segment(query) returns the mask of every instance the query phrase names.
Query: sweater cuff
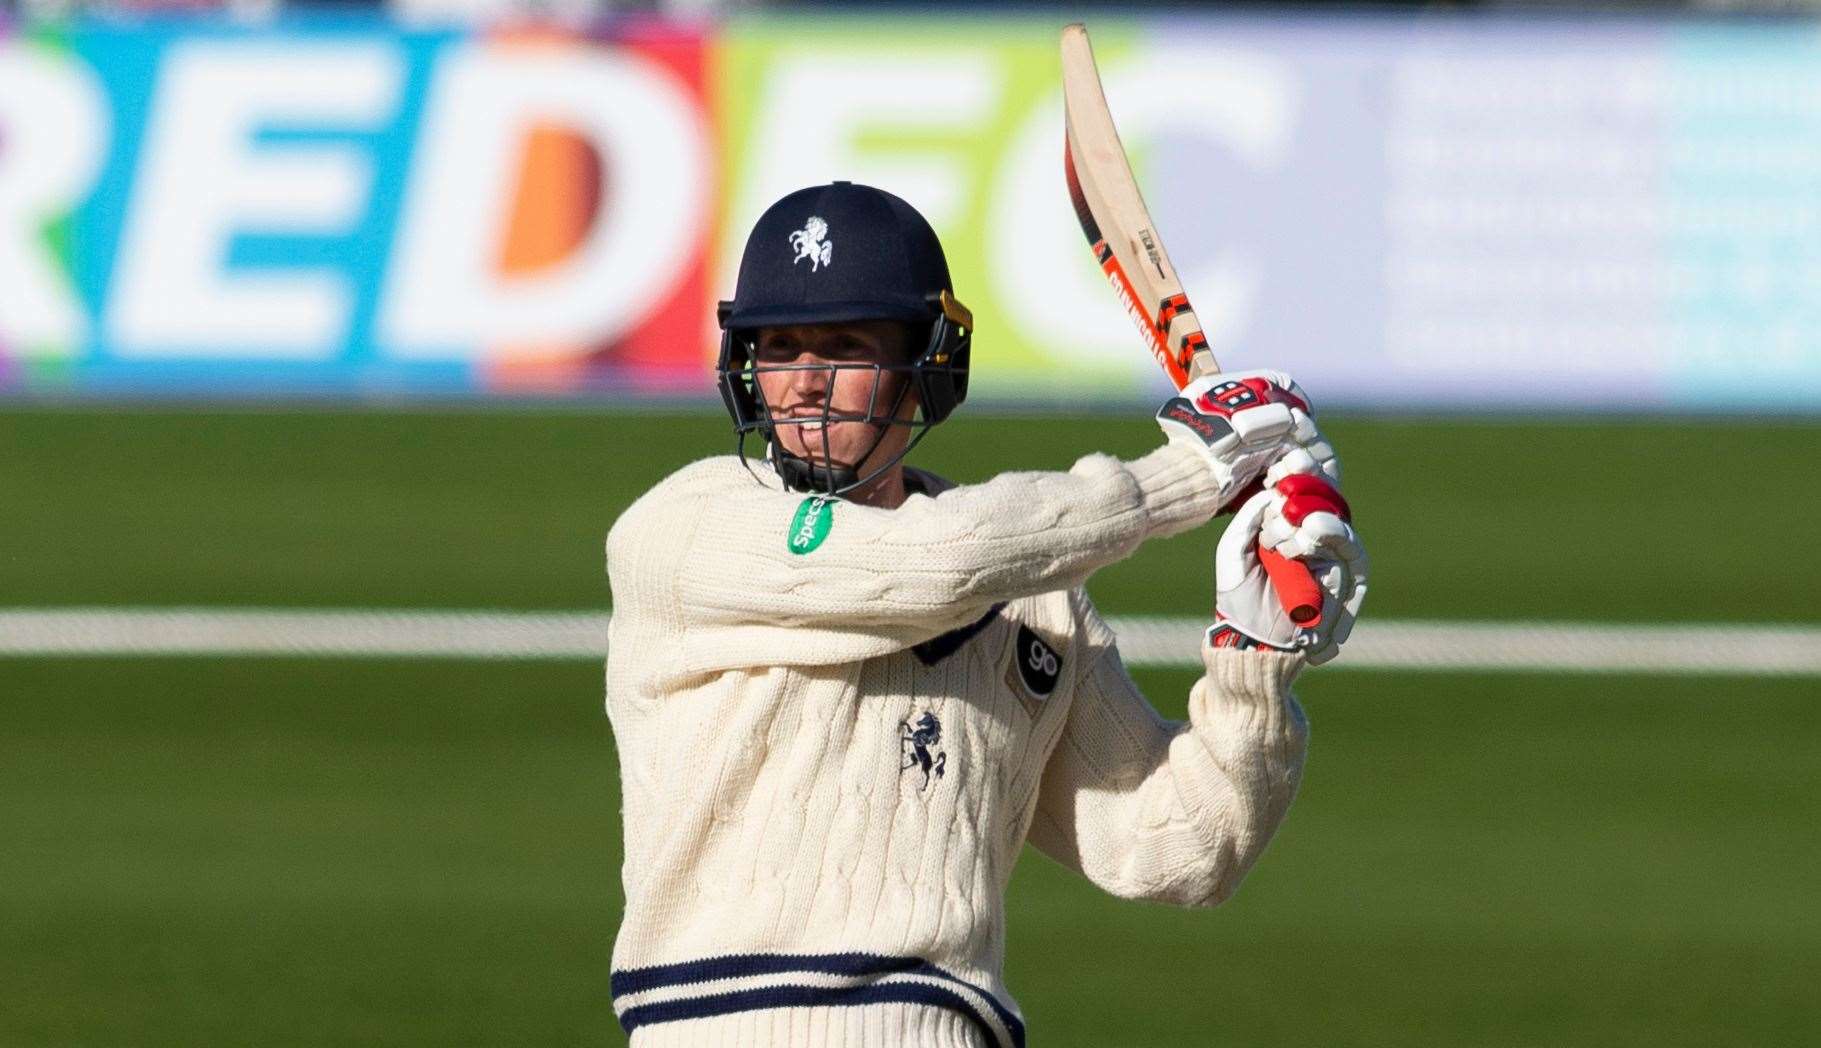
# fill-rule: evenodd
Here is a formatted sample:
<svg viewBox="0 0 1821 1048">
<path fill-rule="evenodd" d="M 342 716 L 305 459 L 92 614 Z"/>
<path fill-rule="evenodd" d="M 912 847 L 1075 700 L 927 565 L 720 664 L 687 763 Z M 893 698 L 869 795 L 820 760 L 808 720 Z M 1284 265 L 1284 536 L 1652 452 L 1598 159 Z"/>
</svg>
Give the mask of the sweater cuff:
<svg viewBox="0 0 1821 1048">
<path fill-rule="evenodd" d="M 1213 517 L 1220 507 L 1218 484 L 1208 463 L 1194 451 L 1166 443 L 1142 458 L 1127 463 L 1127 468 L 1137 481 L 1146 515 L 1146 539 L 1172 536 L 1199 526 Z"/>
<path fill-rule="evenodd" d="M 1285 717 L 1298 719 L 1291 697 L 1291 685 L 1307 663 L 1303 654 L 1263 649 L 1214 648 L 1204 645 L 1201 653 L 1211 686 L 1208 699 L 1225 713 L 1236 714 L 1257 730 L 1275 732 L 1285 730 Z"/>
</svg>

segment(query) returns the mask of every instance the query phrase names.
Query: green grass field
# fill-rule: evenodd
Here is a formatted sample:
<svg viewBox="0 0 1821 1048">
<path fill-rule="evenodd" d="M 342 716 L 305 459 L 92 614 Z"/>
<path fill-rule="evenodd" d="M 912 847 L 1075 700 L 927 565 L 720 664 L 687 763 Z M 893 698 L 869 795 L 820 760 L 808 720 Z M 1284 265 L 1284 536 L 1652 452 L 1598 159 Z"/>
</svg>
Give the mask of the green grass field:
<svg viewBox="0 0 1821 1048">
<path fill-rule="evenodd" d="M 1821 681 L 1653 676 L 1448 675 L 1330 670 L 1302 682 L 1315 731 L 1304 789 L 1281 836 L 1232 904 L 1201 913 L 1119 902 L 1031 853 L 1013 879 L 1008 977 L 1037 1045 L 1799 1045 L 1821 1040 Z M 8 659 L 0 670 L 0 1045 L 609 1045 L 622 1043 L 607 1000 L 608 956 L 619 903 L 617 775 L 597 664 L 279 659 Z M 586 608 L 606 605 L 600 542 L 617 508 L 680 462 L 726 445 L 718 417 L 566 412 L 167 413 L 30 410 L 0 414 L 0 605 L 226 605 Z M 1369 616 L 1821 622 L 1813 594 L 1821 499 L 1810 484 L 1821 428 L 1797 424 L 1394 421 L 1330 421 L 1375 566 Z M 1137 453 L 1156 439 L 1145 419 L 965 419 L 933 436 L 919 462 L 968 480 L 1008 468 L 1058 468 L 1091 449 Z M 1109 612 L 1194 614 L 1208 607 L 1207 533 L 1152 546 L 1089 586 Z M 1138 679 L 1166 712 L 1180 716 L 1188 673 L 1145 670 Z"/>
</svg>

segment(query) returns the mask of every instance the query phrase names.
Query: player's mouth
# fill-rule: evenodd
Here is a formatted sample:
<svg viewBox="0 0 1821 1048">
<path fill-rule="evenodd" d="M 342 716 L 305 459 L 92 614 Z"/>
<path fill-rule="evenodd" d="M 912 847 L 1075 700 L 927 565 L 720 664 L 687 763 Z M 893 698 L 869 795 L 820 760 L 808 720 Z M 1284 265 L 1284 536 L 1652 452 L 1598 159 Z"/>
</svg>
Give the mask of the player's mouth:
<svg viewBox="0 0 1821 1048">
<path fill-rule="evenodd" d="M 800 432 L 811 433 L 821 433 L 826 425 L 826 412 L 819 410 L 809 411 L 792 411 L 782 416 L 793 423 Z"/>
</svg>

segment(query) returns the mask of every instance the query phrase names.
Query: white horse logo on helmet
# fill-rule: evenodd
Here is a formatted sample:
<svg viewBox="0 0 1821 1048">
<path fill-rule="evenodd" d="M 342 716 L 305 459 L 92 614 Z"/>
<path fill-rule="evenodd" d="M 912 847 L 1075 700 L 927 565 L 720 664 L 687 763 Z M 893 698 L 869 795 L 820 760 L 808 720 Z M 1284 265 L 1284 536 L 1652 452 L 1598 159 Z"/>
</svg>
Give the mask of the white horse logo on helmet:
<svg viewBox="0 0 1821 1048">
<path fill-rule="evenodd" d="M 807 220 L 804 228 L 789 235 L 789 242 L 797 253 L 792 265 L 806 258 L 811 261 L 812 272 L 831 263 L 832 242 L 827 241 L 828 225 L 821 217 L 811 216 Z"/>
</svg>

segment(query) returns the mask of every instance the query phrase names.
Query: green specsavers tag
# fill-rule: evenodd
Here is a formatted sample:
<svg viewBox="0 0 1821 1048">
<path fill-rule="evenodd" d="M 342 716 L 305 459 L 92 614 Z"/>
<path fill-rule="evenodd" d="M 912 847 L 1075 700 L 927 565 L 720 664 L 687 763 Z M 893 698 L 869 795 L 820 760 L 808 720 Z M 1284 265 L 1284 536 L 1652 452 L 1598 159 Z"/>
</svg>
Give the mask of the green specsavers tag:
<svg viewBox="0 0 1821 1048">
<path fill-rule="evenodd" d="M 803 501 L 796 512 L 790 526 L 787 544 L 791 553 L 801 555 L 814 551 L 823 543 L 831 529 L 833 506 L 832 501 L 812 496 Z"/>
</svg>

